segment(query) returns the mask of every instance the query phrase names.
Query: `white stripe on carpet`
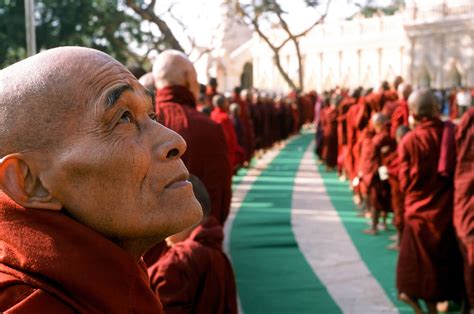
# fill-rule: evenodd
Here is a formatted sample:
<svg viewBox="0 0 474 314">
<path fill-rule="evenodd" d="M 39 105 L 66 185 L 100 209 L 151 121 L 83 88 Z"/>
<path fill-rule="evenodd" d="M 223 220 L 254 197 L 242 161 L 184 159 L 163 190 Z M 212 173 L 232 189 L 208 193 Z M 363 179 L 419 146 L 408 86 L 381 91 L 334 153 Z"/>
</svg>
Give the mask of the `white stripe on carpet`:
<svg viewBox="0 0 474 314">
<path fill-rule="evenodd" d="M 343 225 L 337 212 L 331 203 L 313 158 L 313 145 L 310 145 L 304 155 L 295 179 L 292 203 L 292 225 L 296 240 L 302 252 L 315 273 L 324 285 L 333 299 L 337 303 L 344 313 L 363 313 L 367 314 L 390 313 L 399 312 L 388 298 L 383 289 L 372 275 L 363 261 Z"/>
</svg>

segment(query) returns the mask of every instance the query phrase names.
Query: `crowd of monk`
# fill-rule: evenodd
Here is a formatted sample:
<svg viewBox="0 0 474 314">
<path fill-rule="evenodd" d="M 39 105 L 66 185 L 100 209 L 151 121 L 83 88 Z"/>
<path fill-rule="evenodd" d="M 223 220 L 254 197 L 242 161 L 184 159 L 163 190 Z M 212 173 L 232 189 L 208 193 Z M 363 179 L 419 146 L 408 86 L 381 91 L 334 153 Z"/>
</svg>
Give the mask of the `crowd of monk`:
<svg viewBox="0 0 474 314">
<path fill-rule="evenodd" d="M 350 95 L 342 88 L 319 95 L 315 92 L 282 96 L 237 88 L 231 94 L 218 94 L 216 80 L 212 78 L 207 86 L 200 85 L 193 65 L 184 54 L 171 50 L 160 53 L 150 73 L 137 75 L 104 53 L 89 48 L 63 47 L 46 51 L 0 70 L 0 312 L 11 313 L 237 313 L 236 285 L 231 264 L 222 249 L 224 225 L 230 210 L 232 177 L 240 167 L 248 167 L 252 160 L 314 121 L 316 126 L 316 152 L 329 171 L 333 169 L 350 180 L 356 202 L 370 213 L 373 225 L 365 232 L 376 235 L 381 217 L 385 225 L 388 212 L 394 211 L 394 223 L 399 232 L 400 254 L 397 272 L 397 285 L 401 298 L 419 311 L 418 299 L 425 300 L 431 312 L 435 302 L 466 299 L 473 308 L 474 215 L 472 205 L 473 109 L 466 111 L 457 125 L 439 120 L 436 100 L 429 90 L 412 91 L 410 86 L 397 80 L 393 87 L 383 84 L 380 90 L 363 92 L 360 88 Z"/>
<path fill-rule="evenodd" d="M 430 313 L 436 313 L 438 302 L 453 300 L 464 303 L 466 312 L 474 307 L 474 203 L 473 199 L 474 179 L 474 159 L 473 136 L 474 108 L 467 110 L 458 110 L 455 98 L 451 98 L 450 111 L 455 113 L 441 119 L 440 104 L 433 91 L 423 88 L 414 91 L 411 85 L 398 76 L 391 86 L 386 82 L 381 83 L 380 88 L 364 90 L 360 87 L 352 92 L 339 88 L 324 93 L 316 102 L 316 153 L 325 164 L 327 170 L 338 171 L 341 180 L 348 179 L 354 196 L 354 200 L 363 215 L 371 218 L 370 227 L 362 232 L 371 235 L 378 235 L 379 228 L 386 229 L 388 212 L 393 212 L 393 224 L 397 231 L 396 242 L 387 248 L 400 250 L 396 272 L 397 287 L 400 299 L 408 303 L 416 313 L 423 313 L 419 300 L 424 300 Z M 465 114 L 456 115 L 457 111 Z"/>
</svg>

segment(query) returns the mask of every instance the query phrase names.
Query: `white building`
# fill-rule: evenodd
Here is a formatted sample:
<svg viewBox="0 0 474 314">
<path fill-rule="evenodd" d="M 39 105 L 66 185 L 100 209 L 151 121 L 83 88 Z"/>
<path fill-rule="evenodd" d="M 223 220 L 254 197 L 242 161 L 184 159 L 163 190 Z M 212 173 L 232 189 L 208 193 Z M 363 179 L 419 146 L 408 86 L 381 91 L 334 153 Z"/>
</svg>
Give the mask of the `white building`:
<svg viewBox="0 0 474 314">
<path fill-rule="evenodd" d="M 330 21 L 317 26 L 300 41 L 304 74 L 304 90 L 316 89 L 321 90 L 340 85 L 347 87 L 372 87 L 384 80 L 392 80 L 398 74 L 418 86 L 425 85 L 445 88 L 460 85 L 474 86 L 474 0 L 406 0 L 406 9 L 391 16 L 378 16 L 371 18 L 356 17 L 349 21 Z M 273 63 L 273 53 L 262 40 L 245 26 L 232 19 L 222 4 L 224 22 L 218 30 L 218 47 L 208 59 L 207 75 L 217 77 L 219 82 L 219 90 L 224 91 L 240 85 L 247 86 L 253 82 L 253 86 L 260 89 L 287 91 L 289 88 Z M 281 60 L 290 77 L 297 82 L 298 72 L 296 53 L 293 45 L 289 42 L 281 51 Z M 276 29 L 271 35 L 275 38 L 284 35 Z"/>
</svg>

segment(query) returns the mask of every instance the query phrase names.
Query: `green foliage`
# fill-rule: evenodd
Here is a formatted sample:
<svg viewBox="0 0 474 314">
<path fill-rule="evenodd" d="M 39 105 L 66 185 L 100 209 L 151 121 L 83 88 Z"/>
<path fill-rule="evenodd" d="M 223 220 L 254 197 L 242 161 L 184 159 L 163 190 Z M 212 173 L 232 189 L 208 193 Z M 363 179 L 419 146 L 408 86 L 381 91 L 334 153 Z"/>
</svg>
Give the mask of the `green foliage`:
<svg viewBox="0 0 474 314">
<path fill-rule="evenodd" d="M 392 15 L 399 11 L 405 4 L 404 0 L 392 0 L 389 6 L 379 6 L 375 4 L 373 0 L 367 0 L 365 4 L 366 5 L 358 5 L 360 8 L 360 13 L 364 16 L 368 18 L 372 17 L 373 16 L 379 12 L 383 13 L 385 15 Z"/>
<path fill-rule="evenodd" d="M 68 45 L 79 45 L 98 49 L 110 54 L 123 63 L 138 62 L 137 57 L 130 49 L 129 43 L 134 42 L 139 45 L 149 41 L 149 34 L 140 31 L 140 20 L 134 18 L 124 12 L 125 7 L 116 0 L 35 0 L 35 17 L 37 44 L 38 51 L 54 47 Z M 4 67 L 25 57 L 24 0 L 0 0 L 0 68 Z"/>
</svg>

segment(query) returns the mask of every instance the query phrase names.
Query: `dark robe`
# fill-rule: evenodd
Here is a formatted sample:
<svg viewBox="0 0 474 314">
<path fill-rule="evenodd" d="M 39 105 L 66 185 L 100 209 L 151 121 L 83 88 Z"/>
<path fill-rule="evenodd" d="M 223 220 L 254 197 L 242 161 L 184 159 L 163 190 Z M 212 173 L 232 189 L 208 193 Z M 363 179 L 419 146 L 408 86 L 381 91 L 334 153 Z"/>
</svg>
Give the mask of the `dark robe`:
<svg viewBox="0 0 474 314">
<path fill-rule="evenodd" d="M 171 86 L 156 91 L 156 109 L 158 120 L 164 125 L 180 134 L 187 143 L 187 150 L 182 158 L 189 172 L 199 178 L 205 186 L 210 196 L 212 207 L 211 214 L 223 225 L 229 213 L 231 197 L 231 177 L 232 173 L 225 136 L 222 128 L 208 117 L 195 109 L 195 99 L 188 89 L 180 86 Z"/>
<path fill-rule="evenodd" d="M 378 169 L 382 166 L 388 166 L 388 158 L 392 152 L 396 149 L 396 143 L 390 136 L 388 130 L 385 129 L 380 132 L 375 134 L 371 139 L 365 142 L 365 147 L 361 156 L 361 160 L 362 164 L 361 168 L 363 181 L 368 190 L 368 195 L 370 199 L 370 203 L 376 211 L 391 211 L 391 194 L 389 181 L 381 179 L 378 173 Z"/>
<path fill-rule="evenodd" d="M 398 101 L 398 105 L 395 109 L 391 117 L 391 125 L 390 134 L 395 140 L 396 136 L 396 132 L 399 126 L 407 126 L 408 128 L 409 123 L 408 119 L 409 115 L 408 105 L 406 100 L 403 99 Z"/>
<path fill-rule="evenodd" d="M 444 125 L 439 119 L 433 119 L 423 121 L 404 137 L 399 146 L 400 169 L 399 178 L 401 189 L 405 196 L 405 206 L 404 227 L 400 245 L 400 251 L 397 268 L 397 290 L 415 298 L 419 298 L 432 302 L 457 299 L 462 293 L 463 282 L 462 273 L 462 258 L 459 251 L 453 225 L 453 178 L 440 176 L 437 171 L 441 148 L 441 141 Z"/>
<path fill-rule="evenodd" d="M 400 163 L 397 151 L 394 151 L 391 155 L 388 164 L 388 169 L 389 179 L 391 198 L 391 204 L 393 212 L 393 223 L 400 235 L 403 230 L 404 223 L 403 219 L 404 215 L 404 195 L 401 191 L 398 177 L 399 175 Z"/>
<path fill-rule="evenodd" d="M 242 99 L 239 94 L 234 94 L 233 101 L 239 104 L 240 108 L 240 120 L 242 124 L 242 143 L 241 145 L 245 151 L 245 155 L 244 160 L 249 163 L 254 153 L 255 147 L 255 137 L 253 124 L 251 119 L 249 106 L 248 102 Z"/>
<path fill-rule="evenodd" d="M 156 291 L 162 301 L 164 313 L 215 313 L 230 314 L 237 313 L 236 288 L 232 267 L 222 248 L 223 233 L 222 228 L 214 218 L 204 219 L 199 226 L 195 228 L 186 240 L 175 245 L 155 264 L 149 268 L 152 289 Z"/>
<path fill-rule="evenodd" d="M 22 208 L 9 199 L 6 195 L 0 191 L 0 313 L 162 313 L 162 307 L 149 285 L 149 279 L 143 261 L 137 262 L 135 258 L 112 242 L 91 229 L 66 216 L 63 211 L 56 211 Z"/>
<path fill-rule="evenodd" d="M 471 308 L 474 308 L 474 108 L 470 108 L 463 116 L 458 127 L 456 136 L 457 148 L 457 164 L 455 172 L 454 220 L 454 223 L 461 246 L 464 257 L 464 275 L 467 295 Z"/>
<path fill-rule="evenodd" d="M 325 107 L 322 111 L 321 116 L 321 120 L 323 136 L 323 144 L 322 157 L 328 167 L 337 167 L 338 147 L 337 124 L 337 109 L 332 107 Z"/>
<path fill-rule="evenodd" d="M 211 114 L 211 119 L 222 127 L 225 137 L 227 145 L 228 154 L 228 158 L 231 164 L 231 169 L 235 169 L 239 162 L 242 162 L 243 158 L 243 150 L 238 143 L 237 138 L 233 124 L 230 118 L 228 113 L 224 111 L 220 108 L 214 108 Z"/>
</svg>

